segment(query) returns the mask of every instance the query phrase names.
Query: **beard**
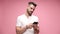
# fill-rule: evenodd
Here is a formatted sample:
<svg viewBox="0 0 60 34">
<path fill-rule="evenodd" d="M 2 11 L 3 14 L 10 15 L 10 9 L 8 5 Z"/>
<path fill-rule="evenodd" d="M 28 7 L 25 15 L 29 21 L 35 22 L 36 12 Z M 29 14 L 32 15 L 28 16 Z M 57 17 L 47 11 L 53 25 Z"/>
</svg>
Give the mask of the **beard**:
<svg viewBox="0 0 60 34">
<path fill-rule="evenodd" d="M 33 12 L 30 12 L 27 10 L 28 15 L 31 16 Z"/>
<path fill-rule="evenodd" d="M 32 14 L 32 12 L 31 14 L 28 10 L 27 12 L 30 17 Z"/>
</svg>

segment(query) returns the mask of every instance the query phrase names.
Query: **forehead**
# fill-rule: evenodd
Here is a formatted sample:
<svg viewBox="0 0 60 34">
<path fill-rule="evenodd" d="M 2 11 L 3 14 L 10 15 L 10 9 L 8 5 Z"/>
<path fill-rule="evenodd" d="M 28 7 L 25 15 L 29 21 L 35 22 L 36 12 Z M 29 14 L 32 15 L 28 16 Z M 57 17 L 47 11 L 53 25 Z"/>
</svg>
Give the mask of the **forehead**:
<svg viewBox="0 0 60 34">
<path fill-rule="evenodd" d="M 29 7 L 34 8 L 36 7 L 32 4 L 30 4 Z"/>
</svg>

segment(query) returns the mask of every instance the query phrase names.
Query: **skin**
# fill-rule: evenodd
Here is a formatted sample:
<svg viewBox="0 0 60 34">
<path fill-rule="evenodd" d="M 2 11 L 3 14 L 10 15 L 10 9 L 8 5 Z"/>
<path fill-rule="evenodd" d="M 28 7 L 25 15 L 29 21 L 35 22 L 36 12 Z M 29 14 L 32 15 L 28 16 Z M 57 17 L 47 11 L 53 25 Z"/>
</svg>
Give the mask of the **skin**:
<svg viewBox="0 0 60 34">
<path fill-rule="evenodd" d="M 31 24 L 29 24 L 24 27 L 22 27 L 16 26 L 16 34 L 23 34 L 27 29 L 31 29 L 33 26 L 34 30 L 34 33 L 39 34 L 37 33 L 38 31 L 38 26 L 35 24 L 29 23 Z M 25 14 L 27 17 L 27 18 L 32 15 L 32 14 L 34 11 L 36 7 L 32 4 L 30 4 L 29 6 L 28 4 L 27 10 Z"/>
<path fill-rule="evenodd" d="M 30 4 L 27 9 L 28 16 L 31 16 L 34 11 L 36 7 L 34 5 Z"/>
<path fill-rule="evenodd" d="M 39 24 L 33 24 L 34 32 L 34 34 L 39 34 L 39 27 L 37 25 Z"/>
</svg>

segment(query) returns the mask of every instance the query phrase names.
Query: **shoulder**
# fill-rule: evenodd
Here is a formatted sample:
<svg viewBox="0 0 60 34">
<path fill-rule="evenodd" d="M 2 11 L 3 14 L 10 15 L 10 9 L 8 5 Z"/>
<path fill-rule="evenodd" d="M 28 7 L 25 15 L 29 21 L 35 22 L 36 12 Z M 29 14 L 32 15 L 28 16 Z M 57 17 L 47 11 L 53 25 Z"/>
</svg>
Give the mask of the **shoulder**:
<svg viewBox="0 0 60 34">
<path fill-rule="evenodd" d="M 38 19 L 38 17 L 34 15 L 32 15 L 33 18 Z"/>
<path fill-rule="evenodd" d="M 24 17 L 24 14 L 20 15 L 16 18 L 19 19 L 20 19 Z"/>
<path fill-rule="evenodd" d="M 38 22 L 39 20 L 37 16 L 34 15 L 32 16 L 35 22 Z"/>
</svg>

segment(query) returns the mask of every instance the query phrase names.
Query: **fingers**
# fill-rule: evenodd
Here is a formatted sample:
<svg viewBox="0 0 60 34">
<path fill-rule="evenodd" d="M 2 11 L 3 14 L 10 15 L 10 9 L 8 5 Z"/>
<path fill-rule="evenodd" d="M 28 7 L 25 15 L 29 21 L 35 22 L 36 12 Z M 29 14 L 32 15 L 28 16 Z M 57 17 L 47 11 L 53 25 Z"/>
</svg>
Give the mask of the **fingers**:
<svg viewBox="0 0 60 34">
<path fill-rule="evenodd" d="M 33 24 L 31 23 L 28 25 L 26 25 L 28 29 L 31 29 L 33 26 Z"/>
<path fill-rule="evenodd" d="M 34 28 L 35 29 L 38 27 L 37 24 L 33 24 L 31 23 L 27 25 L 26 25 L 28 29 Z"/>
</svg>

